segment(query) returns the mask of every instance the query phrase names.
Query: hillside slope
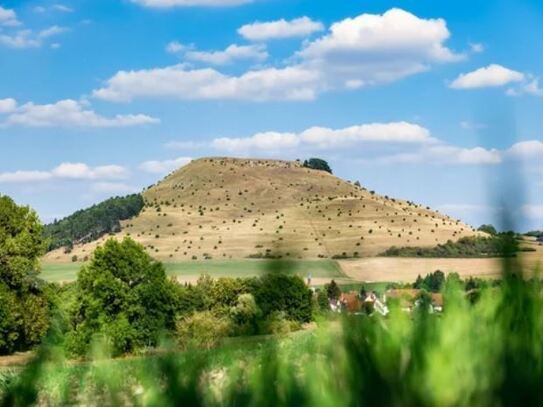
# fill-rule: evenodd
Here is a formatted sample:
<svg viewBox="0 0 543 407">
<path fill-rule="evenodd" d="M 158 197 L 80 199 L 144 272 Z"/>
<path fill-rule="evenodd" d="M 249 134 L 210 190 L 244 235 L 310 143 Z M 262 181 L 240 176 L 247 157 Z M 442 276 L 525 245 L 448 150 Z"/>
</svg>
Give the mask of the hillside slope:
<svg viewBox="0 0 543 407">
<path fill-rule="evenodd" d="M 380 196 L 325 172 L 303 168 L 300 163 L 290 161 L 220 158 L 203 158 L 194 161 L 168 176 L 163 180 L 143 193 L 146 206 L 136 218 L 122 222 L 122 230 L 115 235 L 120 238 L 128 235 L 145 245 L 154 256 L 163 260 L 214 259 L 280 256 L 284 258 L 325 258 L 374 256 L 393 246 L 430 246 L 477 233 L 472 228 L 456 220 L 409 202 Z M 98 241 L 76 246 L 69 255 L 59 250 L 47 254 L 48 261 L 66 261 L 74 255 L 81 259 L 89 255 L 105 237 Z"/>
</svg>

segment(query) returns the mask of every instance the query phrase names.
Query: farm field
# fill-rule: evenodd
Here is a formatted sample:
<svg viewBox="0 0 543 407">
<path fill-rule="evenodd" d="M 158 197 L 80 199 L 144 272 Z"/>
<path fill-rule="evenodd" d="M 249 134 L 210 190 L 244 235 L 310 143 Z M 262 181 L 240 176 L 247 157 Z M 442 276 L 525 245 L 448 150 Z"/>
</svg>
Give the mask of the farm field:
<svg viewBox="0 0 543 407">
<path fill-rule="evenodd" d="M 389 281 L 400 282 L 413 282 L 419 274 L 423 276 L 438 270 L 448 273 L 455 272 L 459 274 L 461 278 L 475 277 L 480 278 L 493 278 L 501 276 L 503 259 L 497 258 L 420 258 L 398 257 L 373 257 L 369 258 L 342 260 L 338 261 L 341 270 L 354 281 L 375 282 Z M 533 248 L 534 252 L 519 253 L 518 260 L 523 264 L 523 269 L 530 273 L 539 270 L 543 264 L 543 247 L 536 245 L 535 242 L 526 241 L 523 245 Z"/>
<path fill-rule="evenodd" d="M 218 260 L 196 261 L 164 262 L 167 275 L 174 276 L 181 282 L 195 282 L 203 273 L 215 278 L 226 277 L 250 277 L 259 276 L 270 270 L 290 270 L 305 279 L 310 272 L 314 285 L 322 285 L 334 279 L 340 283 L 347 283 L 351 281 L 343 272 L 336 261 L 330 260 L 298 260 L 290 262 L 284 261 L 248 260 Z M 75 280 L 82 263 L 43 263 L 41 277 L 47 281 L 56 282 L 69 282 Z"/>
</svg>

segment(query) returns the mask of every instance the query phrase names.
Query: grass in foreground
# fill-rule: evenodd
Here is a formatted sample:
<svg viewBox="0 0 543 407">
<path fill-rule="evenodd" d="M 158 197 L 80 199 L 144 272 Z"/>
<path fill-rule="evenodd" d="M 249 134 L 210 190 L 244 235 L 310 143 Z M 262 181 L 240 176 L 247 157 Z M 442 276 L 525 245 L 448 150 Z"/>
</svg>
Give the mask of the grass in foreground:
<svg viewBox="0 0 543 407">
<path fill-rule="evenodd" d="M 21 372 L 3 372 L 0 379 L 0 391 L 4 405 L 57 404 L 149 405 L 260 406 L 302 405 L 319 406 L 403 405 L 432 406 L 483 405 L 541 405 L 543 401 L 543 318 L 543 287 L 539 281 L 527 281 L 510 274 L 499 287 L 482 290 L 475 304 L 465 296 L 463 290 L 452 282 L 445 288 L 446 309 L 442 315 L 429 314 L 421 308 L 413 314 L 405 313 L 393 305 L 389 317 L 346 316 L 341 325 L 326 323 L 314 331 L 263 341 L 231 341 L 216 350 L 163 353 L 153 357 L 131 360 L 110 361 L 103 347 L 97 346 L 91 362 L 74 365 L 66 362 L 58 338 L 40 349 L 36 359 Z"/>
</svg>

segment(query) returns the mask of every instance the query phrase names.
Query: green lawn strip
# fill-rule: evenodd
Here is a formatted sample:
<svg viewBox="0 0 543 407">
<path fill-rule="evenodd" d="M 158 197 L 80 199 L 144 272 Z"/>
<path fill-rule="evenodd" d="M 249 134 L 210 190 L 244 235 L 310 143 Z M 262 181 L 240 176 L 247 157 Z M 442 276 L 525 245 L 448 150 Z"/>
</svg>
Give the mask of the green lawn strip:
<svg viewBox="0 0 543 407">
<path fill-rule="evenodd" d="M 163 264 L 168 275 L 185 277 L 198 276 L 206 273 L 215 278 L 224 277 L 248 277 L 259 276 L 269 271 L 279 271 L 295 273 L 305 279 L 310 273 L 312 278 L 338 278 L 343 279 L 347 278 L 336 261 L 330 260 L 298 260 L 290 262 L 284 261 L 248 260 L 219 260 L 197 261 L 167 262 Z M 41 276 L 46 280 L 55 282 L 75 280 L 82 263 L 53 264 L 43 264 Z"/>
</svg>

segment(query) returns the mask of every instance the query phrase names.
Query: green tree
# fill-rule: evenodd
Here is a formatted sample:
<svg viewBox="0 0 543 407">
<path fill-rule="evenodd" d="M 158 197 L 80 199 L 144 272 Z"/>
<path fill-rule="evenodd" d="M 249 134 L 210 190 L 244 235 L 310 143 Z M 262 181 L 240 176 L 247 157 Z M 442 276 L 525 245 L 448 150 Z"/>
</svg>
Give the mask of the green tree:
<svg viewBox="0 0 543 407">
<path fill-rule="evenodd" d="M 335 281 L 336 280 L 331 280 L 331 282 L 330 283 L 325 285 L 325 289 L 327 293 L 328 299 L 333 300 L 337 300 L 341 295 L 341 290 L 340 288 Z"/>
<path fill-rule="evenodd" d="M 305 284 L 301 277 L 294 275 L 289 275 L 277 272 L 272 272 L 262 277 L 259 287 L 257 287 L 254 294 L 257 304 L 262 311 L 265 318 L 275 311 L 284 312 L 288 320 L 292 320 L 300 322 L 308 322 L 312 320 L 312 292 Z"/>
<path fill-rule="evenodd" d="M 75 353 L 82 354 L 86 352 L 94 334 L 104 334 L 110 342 L 115 355 L 132 351 L 140 347 L 156 345 L 162 331 L 174 329 L 177 304 L 173 284 L 167 280 L 163 265 L 150 257 L 141 245 L 126 237 L 122 242 L 112 239 L 108 240 L 103 246 L 97 248 L 90 263 L 82 268 L 78 276 L 77 285 L 77 302 L 72 317 L 72 331 L 70 335 L 70 347 Z"/>
<path fill-rule="evenodd" d="M 329 165 L 325 160 L 318 158 L 310 158 L 309 160 L 305 160 L 303 164 L 304 167 L 317 170 L 325 171 L 331 174 L 332 174 L 332 170 Z"/>
<path fill-rule="evenodd" d="M 45 290 L 46 285 L 37 278 L 39 271 L 39 259 L 44 252 L 46 244 L 43 235 L 43 229 L 35 212 L 28 207 L 18 206 L 13 200 L 6 196 L 0 196 L 0 354 L 6 354 L 16 351 L 26 350 L 40 341 L 47 331 L 49 324 L 49 303 Z"/>
<path fill-rule="evenodd" d="M 482 224 L 477 230 L 491 235 L 495 235 L 497 234 L 497 230 L 496 229 L 493 225 L 489 224 Z"/>
</svg>

